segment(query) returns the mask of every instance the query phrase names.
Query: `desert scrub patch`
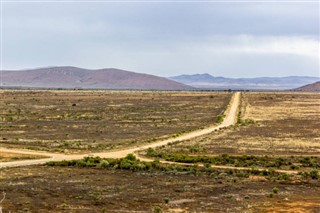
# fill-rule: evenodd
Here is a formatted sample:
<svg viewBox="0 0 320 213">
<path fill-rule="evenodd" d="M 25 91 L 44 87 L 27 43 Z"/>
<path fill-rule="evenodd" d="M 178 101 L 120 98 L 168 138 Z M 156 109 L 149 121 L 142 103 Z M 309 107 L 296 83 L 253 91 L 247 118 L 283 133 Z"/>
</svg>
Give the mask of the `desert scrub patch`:
<svg viewBox="0 0 320 213">
<path fill-rule="evenodd" d="M 292 157 L 278 157 L 268 156 L 240 155 L 230 155 L 224 154 L 215 156 L 197 155 L 179 154 L 181 153 L 170 152 L 149 148 L 145 154 L 150 157 L 163 159 L 169 161 L 185 163 L 198 163 L 218 165 L 225 165 L 239 167 L 253 167 L 272 168 L 276 168 L 278 169 L 283 168 L 287 169 L 312 168 L 319 168 L 320 157 L 298 157 L 300 156 Z M 190 150 L 191 153 L 195 153 L 199 151 L 201 145 L 197 144 L 193 146 L 191 146 L 192 150 Z"/>
<path fill-rule="evenodd" d="M 54 161 L 46 163 L 47 166 L 56 166 L 79 167 L 90 167 L 101 168 L 118 169 L 136 171 L 159 171 L 171 173 L 174 172 L 186 174 L 190 173 L 194 174 L 198 172 L 202 173 L 211 173 L 215 171 L 212 169 L 199 167 L 191 165 L 191 166 L 170 165 L 162 164 L 157 159 L 152 162 L 145 162 L 138 159 L 132 154 L 128 154 L 125 158 L 117 159 L 105 159 L 98 157 L 86 157 L 80 160 L 75 160 L 54 162 Z"/>
<path fill-rule="evenodd" d="M 55 148 L 61 151 L 78 152 L 98 151 L 108 148 L 114 148 L 110 145 L 117 144 L 124 146 L 130 146 L 134 143 L 146 143 L 153 140 L 157 140 L 164 137 L 178 136 L 184 133 L 196 130 L 213 124 L 215 117 L 225 110 L 233 93 L 197 91 L 192 92 L 148 91 L 55 91 L 39 91 L 35 93 L 23 90 L 14 92 L 4 91 L 2 104 L 4 109 L 1 118 L 5 125 L 1 123 L 0 132 L 0 142 L 4 142 L 9 145 L 28 147 L 39 147 L 43 150 L 48 150 Z M 69 141 L 81 140 L 81 145 Z M 59 141 L 59 146 L 53 147 L 54 141 Z M 48 143 L 39 144 L 35 141 L 48 141 Z M 18 144 L 15 138 L 21 139 Z M 131 143 L 133 137 L 135 141 Z"/>
<path fill-rule="evenodd" d="M 216 118 L 216 123 L 220 124 L 220 122 L 221 124 L 226 116 L 224 114 L 222 115 L 217 115 Z"/>
<path fill-rule="evenodd" d="M 259 176 L 263 176 L 267 177 L 267 179 L 275 181 L 287 181 L 291 180 L 291 175 L 283 174 L 276 172 L 273 170 L 259 170 L 252 168 L 248 168 L 248 170 L 226 169 L 222 169 L 212 168 L 209 164 L 206 167 L 195 164 L 186 165 L 164 164 L 160 163 L 157 159 L 152 162 L 145 162 L 138 159 L 132 154 L 128 154 L 125 158 L 115 159 L 106 159 L 98 157 L 86 157 L 80 160 L 61 161 L 55 162 L 54 161 L 46 163 L 47 166 L 75 167 L 87 167 L 100 169 L 123 170 L 127 170 L 131 171 L 136 172 L 142 171 L 150 173 L 157 173 L 159 172 L 167 174 L 176 175 L 209 175 L 213 180 L 217 182 L 226 181 L 232 183 L 238 182 L 238 179 L 247 179 L 251 175 Z"/>
<path fill-rule="evenodd" d="M 318 180 L 320 178 L 319 174 L 319 170 L 317 169 L 310 169 L 312 170 L 308 171 L 299 172 L 299 176 L 300 174 L 304 179 L 308 179 L 310 178 L 316 180 Z"/>
<path fill-rule="evenodd" d="M 217 131 L 204 136 L 197 137 L 191 140 L 187 140 L 180 144 L 166 149 L 167 152 L 178 152 L 178 150 L 183 149 L 183 153 L 188 153 L 187 147 L 198 142 L 206 148 L 206 152 L 201 154 L 215 155 L 228 154 L 259 155 L 288 156 L 292 155 L 296 156 L 303 155 L 318 155 L 320 146 L 318 129 L 320 124 L 319 101 L 320 93 L 303 93 L 281 92 L 272 93 L 270 92 L 241 92 L 242 97 L 240 109 L 240 113 L 238 117 L 238 123 L 231 128 L 221 131 Z M 311 166 L 312 162 L 308 161 L 301 163 L 297 162 L 291 167 L 297 170 L 303 169 Z M 204 143 L 200 142 L 205 138 L 207 139 Z"/>
</svg>

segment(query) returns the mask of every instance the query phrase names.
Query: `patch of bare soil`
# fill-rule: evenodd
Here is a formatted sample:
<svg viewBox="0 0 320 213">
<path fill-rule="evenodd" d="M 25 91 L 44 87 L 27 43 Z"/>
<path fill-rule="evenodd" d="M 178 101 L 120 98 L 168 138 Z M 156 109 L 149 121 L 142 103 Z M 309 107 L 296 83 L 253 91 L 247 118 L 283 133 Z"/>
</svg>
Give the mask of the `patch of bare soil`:
<svg viewBox="0 0 320 213">
<path fill-rule="evenodd" d="M 0 155 L 0 162 L 7 162 L 12 161 L 25 160 L 36 159 L 45 158 L 45 156 L 35 155 L 20 154 L 16 153 L 6 152 L 2 152 L 1 150 Z"/>
<path fill-rule="evenodd" d="M 315 194 L 312 196 L 300 196 L 302 195 L 290 196 L 286 197 L 284 200 L 270 201 L 259 204 L 251 208 L 250 209 L 255 212 L 264 212 L 268 213 L 277 212 L 282 212 L 303 213 L 316 213 L 320 212 L 320 196 Z"/>
</svg>

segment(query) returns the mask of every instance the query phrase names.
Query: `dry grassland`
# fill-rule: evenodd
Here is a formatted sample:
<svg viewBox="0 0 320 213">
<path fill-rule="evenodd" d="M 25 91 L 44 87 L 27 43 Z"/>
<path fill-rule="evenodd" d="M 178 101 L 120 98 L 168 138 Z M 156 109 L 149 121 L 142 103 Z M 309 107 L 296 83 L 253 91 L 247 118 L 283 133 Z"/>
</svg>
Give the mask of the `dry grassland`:
<svg viewBox="0 0 320 213">
<path fill-rule="evenodd" d="M 0 181 L 0 189 L 7 192 L 6 200 L 2 204 L 4 211 L 19 212 L 60 212 L 71 213 L 94 212 L 201 212 L 228 212 L 232 213 L 245 212 L 274 212 L 280 210 L 287 212 L 319 212 L 319 182 L 314 181 L 307 184 L 274 181 L 270 181 L 263 177 L 256 176 L 240 177 L 221 171 L 216 171 L 210 175 L 202 174 L 188 174 L 184 172 L 165 173 L 161 172 L 131 171 L 96 168 L 75 168 L 35 166 L 31 167 L 2 169 Z M 276 188 L 277 192 L 273 193 Z"/>
<path fill-rule="evenodd" d="M 319 93 L 269 93 L 243 93 L 239 121 L 237 125 L 191 140 L 145 151 L 150 157 L 159 155 L 172 157 L 171 161 L 179 160 L 191 162 L 189 166 L 162 164 L 158 161 L 148 162 L 141 162 L 132 155 L 122 159 L 114 159 L 86 158 L 82 160 L 49 163 L 45 166 L 33 166 L 18 168 L 0 168 L 0 191 L 6 191 L 6 198 L 1 205 L 4 211 L 21 212 L 178 212 L 320 212 L 320 194 L 319 157 L 310 157 L 304 155 L 319 155 L 320 146 L 318 129 L 320 125 Z M 82 91 L 60 91 L 42 92 L 18 91 L 20 92 L 6 92 L 1 104 L 9 107 L 2 111 L 2 145 L 20 147 L 24 146 L 59 151 L 64 150 L 73 151 L 96 150 L 98 144 L 104 145 L 106 149 L 133 144 L 132 138 L 136 138 L 138 142 L 146 142 L 153 138 L 172 135 L 179 132 L 201 127 L 216 121 L 217 117 L 225 108 L 231 97 L 230 93 L 184 92 L 137 92 L 115 91 L 94 92 Z M 221 169 L 211 168 L 211 164 L 232 165 L 232 169 Z M 72 140 L 82 142 L 79 146 L 63 144 Z M 289 170 L 293 173 L 277 173 L 275 169 Z M 248 167 L 248 170 L 237 170 L 238 166 Z"/>
<path fill-rule="evenodd" d="M 244 155 L 272 155 L 276 156 L 283 155 L 287 156 L 296 155 L 311 155 L 320 156 L 320 139 L 319 135 L 320 117 L 320 93 L 295 93 L 297 92 L 277 93 L 242 93 L 242 102 L 241 117 L 242 123 L 226 129 L 188 141 L 161 149 L 166 152 L 171 152 L 191 154 L 201 154 L 212 155 L 221 154 Z M 254 123 L 251 123 L 252 119 Z"/>
<path fill-rule="evenodd" d="M 83 152 L 116 149 L 140 143 L 148 143 L 160 138 L 170 137 L 175 134 L 196 129 L 216 122 L 218 115 L 223 113 L 233 93 L 215 92 L 185 92 L 143 91 L 11 91 L 2 91 L 0 106 L 0 144 L 6 147 L 25 148 L 61 152 Z"/>
</svg>

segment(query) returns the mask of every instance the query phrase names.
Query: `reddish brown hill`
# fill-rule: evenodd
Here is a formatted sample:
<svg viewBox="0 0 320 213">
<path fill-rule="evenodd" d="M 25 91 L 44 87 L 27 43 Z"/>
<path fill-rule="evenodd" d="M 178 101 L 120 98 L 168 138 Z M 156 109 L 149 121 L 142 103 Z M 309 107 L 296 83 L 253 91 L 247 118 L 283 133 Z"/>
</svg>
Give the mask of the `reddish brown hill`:
<svg viewBox="0 0 320 213">
<path fill-rule="evenodd" d="M 320 91 L 320 81 L 317 82 L 303 86 L 296 89 L 294 90 L 299 91 Z"/>
<path fill-rule="evenodd" d="M 132 72 L 112 68 L 108 69 L 90 70 L 74 67 L 51 67 L 49 68 L 43 68 L 20 71 L 3 71 L 2 76 L 3 85 L 7 87 L 31 87 L 54 88 L 81 88 L 104 89 L 145 89 L 168 90 L 188 90 L 193 89 L 192 87 L 164 78 L 151 75 Z"/>
</svg>

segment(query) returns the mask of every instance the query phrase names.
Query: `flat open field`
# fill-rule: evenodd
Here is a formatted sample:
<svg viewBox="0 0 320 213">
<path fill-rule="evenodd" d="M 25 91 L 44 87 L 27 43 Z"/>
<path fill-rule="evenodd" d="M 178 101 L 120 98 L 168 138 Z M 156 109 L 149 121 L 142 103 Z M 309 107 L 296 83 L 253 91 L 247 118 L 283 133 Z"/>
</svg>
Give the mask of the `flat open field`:
<svg viewBox="0 0 320 213">
<path fill-rule="evenodd" d="M 4 211 L 19 212 L 115 212 L 232 212 L 276 212 L 282 211 L 287 212 L 319 212 L 320 188 L 319 181 L 312 180 L 296 181 L 273 180 L 268 178 L 242 173 L 232 173 L 221 170 L 215 170 L 211 173 L 179 172 L 173 169 L 167 172 L 133 171 L 102 168 L 84 168 L 33 166 L 33 167 L 1 169 L 0 190 L 6 192 L 6 198 L 2 204 Z"/>
<path fill-rule="evenodd" d="M 276 156 L 283 155 L 287 156 L 296 155 L 320 155 L 320 137 L 319 133 L 320 121 L 320 93 L 281 93 L 265 92 L 253 93 L 242 93 L 241 122 L 235 126 L 206 135 L 187 141 L 160 149 L 164 152 L 181 153 L 196 155 L 215 155 L 219 154 L 240 155 L 271 155 Z"/>
<path fill-rule="evenodd" d="M 19 168 L 0 168 L 0 191 L 6 192 L 6 198 L 0 205 L 5 211 L 18 212 L 157 212 L 310 212 L 320 213 L 320 177 L 319 173 L 320 163 L 320 150 L 318 129 L 320 117 L 319 105 L 320 93 L 268 93 L 242 93 L 242 101 L 237 124 L 191 140 L 174 142 L 169 145 L 139 152 L 149 157 L 165 159 L 172 164 L 165 164 L 156 160 L 152 162 L 142 162 L 132 155 L 122 159 L 102 159 L 98 157 L 88 157 L 81 160 L 50 162 L 42 166 L 31 166 Z M 79 126 L 83 132 L 92 125 L 96 128 L 111 123 L 103 116 L 115 117 L 112 121 L 117 124 L 126 123 L 126 128 L 113 128 L 119 135 L 114 135 L 113 139 L 117 145 L 127 146 L 133 143 L 115 139 L 129 136 L 138 137 L 140 142 L 146 142 L 154 137 L 169 136 L 175 133 L 202 127 L 216 122 L 218 118 L 229 102 L 231 94 L 227 93 L 175 92 L 127 92 L 123 91 L 89 92 L 83 96 L 92 101 L 74 103 L 84 91 L 50 92 L 50 97 L 57 97 L 56 101 L 66 96 L 64 106 L 50 113 L 59 116 L 62 112 L 73 114 L 80 110 L 73 108 L 83 105 L 82 114 L 95 111 L 100 112 L 108 98 L 112 94 L 113 103 L 137 103 L 137 105 L 128 105 L 119 108 L 116 115 L 103 110 L 102 120 L 86 120 L 82 123 L 73 117 L 65 116 L 60 120 L 56 118 L 46 122 L 52 126 L 40 128 L 52 136 L 48 137 L 32 126 L 43 119 L 39 114 L 44 114 L 40 109 L 47 111 L 45 107 L 30 110 L 29 114 L 31 121 L 14 117 L 10 122 L 3 122 L 8 133 L 2 143 L 7 146 L 37 146 L 26 132 L 15 135 L 25 139 L 14 142 L 11 130 L 22 131 L 29 128 L 32 138 L 41 137 L 40 148 L 57 151 L 64 149 L 82 151 L 82 147 L 58 147 L 49 145 L 55 141 L 65 141 L 66 134 L 85 138 L 85 133 L 74 134 L 68 126 L 69 133 L 61 132 L 61 126 L 70 123 Z M 96 135 L 96 141 L 106 145 L 113 144 L 103 132 Z M 120 119 L 123 114 L 135 119 L 137 125 L 133 126 L 129 119 Z M 189 165 L 176 165 L 173 161 L 189 163 Z M 7 119 L 9 113 L 6 108 L 3 118 Z M 45 92 L 39 92 L 36 97 L 45 96 Z M 179 119 L 165 122 L 160 119 Z M 86 150 L 95 150 L 97 147 L 87 147 Z M 21 126 L 23 122 L 28 123 L 26 128 Z M 145 103 L 140 102 L 141 97 L 145 97 Z M 159 103 L 166 111 L 159 110 Z M 132 106 L 141 106 L 131 111 Z M 55 133 L 60 140 L 53 139 Z M 155 115 L 160 116 L 152 122 Z M 90 139 L 86 143 L 94 144 Z M 12 95 L 10 101 L 16 100 Z M 33 113 L 37 118 L 32 120 Z M 135 112 L 140 114 L 134 118 Z M 49 127 L 54 130 L 50 134 Z M 44 97 L 42 103 L 46 106 Z M 147 126 L 142 131 L 141 126 Z M 5 103 L 9 103 L 8 96 Z M 218 168 L 213 166 L 226 166 Z M 181 107 L 178 111 L 177 104 Z"/>
<path fill-rule="evenodd" d="M 0 136 L 0 145 L 7 147 L 29 148 L 54 152 L 83 152 L 121 148 L 130 145 L 150 142 L 158 138 L 170 137 L 174 134 L 197 129 L 216 122 L 218 115 L 223 113 L 230 100 L 232 93 L 222 92 L 197 92 L 123 91 L 9 91 L 2 91 L 0 105 Z"/>
</svg>

